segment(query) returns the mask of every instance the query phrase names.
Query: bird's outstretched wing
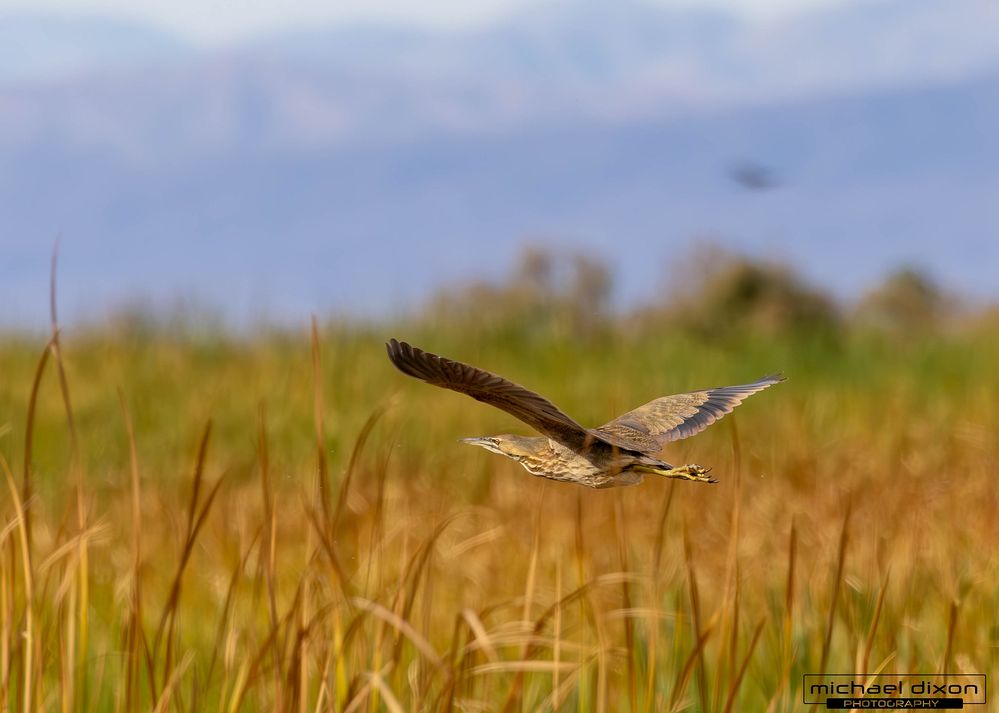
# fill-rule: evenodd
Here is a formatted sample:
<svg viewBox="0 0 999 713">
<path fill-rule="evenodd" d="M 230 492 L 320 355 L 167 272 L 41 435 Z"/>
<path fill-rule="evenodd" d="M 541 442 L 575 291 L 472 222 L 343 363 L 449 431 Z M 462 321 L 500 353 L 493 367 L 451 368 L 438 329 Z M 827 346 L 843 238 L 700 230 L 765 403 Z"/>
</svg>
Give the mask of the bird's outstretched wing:
<svg viewBox="0 0 999 713">
<path fill-rule="evenodd" d="M 405 374 L 425 381 L 433 385 L 457 391 L 507 412 L 552 439 L 570 448 L 578 450 L 603 439 L 596 437 L 549 401 L 540 395 L 499 376 L 475 367 L 427 352 L 392 338 L 386 345 L 389 358 L 396 367 Z"/>
<path fill-rule="evenodd" d="M 619 443 L 630 443 L 633 449 L 648 452 L 657 452 L 669 442 L 689 437 L 701 431 L 730 412 L 747 397 L 786 379 L 781 374 L 764 377 L 750 384 L 715 388 L 661 397 L 624 414 L 593 431 L 599 436 L 616 438 Z"/>
</svg>

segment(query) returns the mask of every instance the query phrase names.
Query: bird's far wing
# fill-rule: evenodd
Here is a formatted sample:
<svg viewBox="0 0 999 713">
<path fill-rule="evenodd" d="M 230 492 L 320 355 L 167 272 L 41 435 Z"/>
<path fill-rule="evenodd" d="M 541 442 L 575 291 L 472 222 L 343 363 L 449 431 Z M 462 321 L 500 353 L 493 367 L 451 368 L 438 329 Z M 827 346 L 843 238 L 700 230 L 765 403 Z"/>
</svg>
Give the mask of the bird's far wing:
<svg viewBox="0 0 999 713">
<path fill-rule="evenodd" d="M 659 450 L 667 443 L 694 435 L 729 413 L 747 397 L 786 379 L 780 374 L 764 377 L 750 384 L 715 388 L 661 397 L 624 414 L 593 431 L 601 437 L 614 436 L 620 441 L 631 442 L 636 450 L 651 452 Z"/>
<path fill-rule="evenodd" d="M 391 339 L 386 345 L 389 358 L 396 367 L 405 374 L 425 381 L 430 384 L 462 393 L 507 412 L 545 435 L 570 448 L 579 449 L 596 440 L 592 434 L 542 396 L 492 373 L 421 350 L 406 343 Z"/>
</svg>

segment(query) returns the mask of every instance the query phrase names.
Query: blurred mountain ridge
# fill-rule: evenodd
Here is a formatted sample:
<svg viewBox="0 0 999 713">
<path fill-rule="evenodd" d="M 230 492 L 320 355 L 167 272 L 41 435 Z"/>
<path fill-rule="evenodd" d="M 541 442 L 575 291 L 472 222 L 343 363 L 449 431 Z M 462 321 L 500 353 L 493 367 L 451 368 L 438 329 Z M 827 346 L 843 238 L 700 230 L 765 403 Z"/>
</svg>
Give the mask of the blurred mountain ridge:
<svg viewBox="0 0 999 713">
<path fill-rule="evenodd" d="M 999 6 L 979 0 L 884 0 L 840 5 L 763 22 L 707 9 L 670 9 L 638 0 L 548 3 L 518 12 L 495 24 L 464 30 L 433 30 L 374 24 L 289 31 L 211 50 L 197 49 L 152 28 L 91 17 L 77 19 L 16 15 L 0 19 L 0 80 L 16 75 L 20 81 L 0 86 L 0 147 L 35 142 L 58 142 L 136 155 L 157 145 L 168 157 L 184 146 L 201 151 L 246 146 L 308 146 L 359 141 L 409 140 L 437 132 L 495 132 L 575 119 L 622 121 L 673 116 L 887 87 L 922 85 L 962 79 L 999 68 Z M 74 61 L 81 68 L 62 77 L 50 75 Z M 45 76 L 29 82 L 33 69 Z"/>
</svg>

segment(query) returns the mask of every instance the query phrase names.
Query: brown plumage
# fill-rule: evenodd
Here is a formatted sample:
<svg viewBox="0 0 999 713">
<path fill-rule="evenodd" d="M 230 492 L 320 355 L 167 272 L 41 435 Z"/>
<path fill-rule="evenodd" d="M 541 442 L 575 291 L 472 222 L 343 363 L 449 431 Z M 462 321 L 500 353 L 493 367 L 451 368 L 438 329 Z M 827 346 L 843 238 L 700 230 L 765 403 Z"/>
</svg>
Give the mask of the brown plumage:
<svg viewBox="0 0 999 713">
<path fill-rule="evenodd" d="M 532 474 L 597 487 L 609 487 L 641 482 L 644 472 L 704 482 L 717 482 L 707 476 L 708 469 L 693 464 L 675 468 L 656 457 L 667 443 L 694 435 L 729 413 L 747 397 L 785 379 L 779 375 L 766 376 L 750 384 L 707 389 L 658 398 L 594 429 L 584 428 L 552 403 L 538 394 L 490 372 L 427 352 L 392 338 L 386 345 L 390 360 L 401 372 L 436 386 L 460 392 L 507 412 L 542 433 L 545 437 L 499 436 L 464 439 L 469 443 L 517 460 Z"/>
</svg>

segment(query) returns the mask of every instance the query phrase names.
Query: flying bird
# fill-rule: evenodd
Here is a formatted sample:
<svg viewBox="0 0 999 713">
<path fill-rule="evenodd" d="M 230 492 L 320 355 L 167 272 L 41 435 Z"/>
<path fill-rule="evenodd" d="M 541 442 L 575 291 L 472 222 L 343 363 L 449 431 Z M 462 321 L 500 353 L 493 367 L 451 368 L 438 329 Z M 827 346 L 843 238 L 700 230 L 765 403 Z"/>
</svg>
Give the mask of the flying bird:
<svg viewBox="0 0 999 713">
<path fill-rule="evenodd" d="M 729 413 L 747 397 L 784 380 L 779 374 L 764 377 L 750 384 L 715 388 L 661 397 L 622 415 L 598 428 L 589 429 L 582 426 L 541 395 L 482 369 L 427 352 L 392 338 L 386 345 L 389 358 L 400 371 L 430 384 L 462 393 L 507 412 L 538 431 L 542 436 L 497 435 L 461 439 L 464 443 L 475 445 L 517 461 L 532 475 L 599 488 L 639 484 L 646 474 L 710 483 L 718 482 L 707 475 L 710 470 L 695 464 L 674 467 L 657 456 L 667 443 L 694 435 Z"/>
<path fill-rule="evenodd" d="M 730 167 L 729 174 L 732 179 L 748 190 L 761 191 L 780 187 L 780 182 L 775 173 L 769 168 L 761 164 L 750 161 L 743 161 Z"/>
</svg>

